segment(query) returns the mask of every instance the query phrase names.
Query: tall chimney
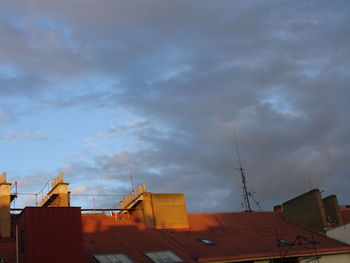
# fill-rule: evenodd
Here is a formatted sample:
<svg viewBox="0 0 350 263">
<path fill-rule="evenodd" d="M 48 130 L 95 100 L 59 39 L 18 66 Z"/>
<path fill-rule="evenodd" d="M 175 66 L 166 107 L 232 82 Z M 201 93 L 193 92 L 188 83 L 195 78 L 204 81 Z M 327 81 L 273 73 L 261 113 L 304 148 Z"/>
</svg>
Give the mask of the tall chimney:
<svg viewBox="0 0 350 263">
<path fill-rule="evenodd" d="M 311 228 L 319 232 L 324 232 L 327 225 L 326 215 L 324 207 L 322 198 L 319 189 L 313 189 L 286 202 L 282 203 L 284 214 L 286 219 L 298 224 Z"/>
<path fill-rule="evenodd" d="M 335 227 L 340 226 L 344 224 L 342 214 L 340 210 L 340 208 L 336 195 L 331 195 L 324 198 L 323 199 L 323 203 L 327 218 L 327 221 L 329 225 L 329 227 Z"/>
<path fill-rule="evenodd" d="M 11 235 L 11 220 L 10 209 L 11 197 L 10 195 L 11 183 L 7 183 L 6 178 L 6 172 L 5 172 L 0 175 L 0 236 L 3 237 L 10 237 Z"/>
<path fill-rule="evenodd" d="M 70 192 L 68 191 L 68 187 L 69 183 L 64 182 L 63 179 L 63 173 L 59 173 L 57 177 L 52 180 L 51 185 L 51 189 L 43 199 L 40 203 L 41 208 L 42 207 L 69 207 L 70 205 Z"/>
<path fill-rule="evenodd" d="M 137 190 L 137 196 L 135 197 L 133 193 L 126 197 L 122 201 L 122 208 L 127 209 L 134 215 L 145 223 L 148 227 L 161 228 L 188 228 L 188 218 L 187 214 L 185 197 L 183 193 L 154 193 L 146 192 L 146 185 L 140 185 Z"/>
</svg>

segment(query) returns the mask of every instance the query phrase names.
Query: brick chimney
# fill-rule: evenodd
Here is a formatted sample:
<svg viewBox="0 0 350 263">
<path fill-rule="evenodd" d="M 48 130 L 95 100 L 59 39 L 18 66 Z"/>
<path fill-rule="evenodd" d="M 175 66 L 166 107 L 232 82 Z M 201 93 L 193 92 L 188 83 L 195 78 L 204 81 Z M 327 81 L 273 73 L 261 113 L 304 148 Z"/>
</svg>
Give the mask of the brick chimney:
<svg viewBox="0 0 350 263">
<path fill-rule="evenodd" d="M 327 220 L 322 198 L 319 189 L 313 189 L 286 202 L 282 203 L 285 218 L 296 223 L 313 229 L 320 232 L 324 232 L 327 225 Z"/>
<path fill-rule="evenodd" d="M 51 189 L 44 198 L 40 202 L 39 206 L 44 207 L 69 207 L 70 205 L 70 193 L 68 190 L 69 183 L 64 182 L 63 177 L 63 173 L 60 173 L 57 177 L 52 180 L 51 185 Z"/>
<path fill-rule="evenodd" d="M 140 191 L 140 186 L 135 197 L 133 193 L 122 201 L 122 207 L 127 209 L 131 209 L 130 213 L 131 213 L 144 222 L 147 226 L 157 228 L 188 228 L 188 219 L 187 214 L 185 197 L 183 193 L 154 193 L 146 192 L 146 187 L 141 185 L 142 191 Z"/>
<path fill-rule="evenodd" d="M 335 227 L 340 226 L 344 224 L 342 215 L 340 209 L 340 208 L 336 195 L 331 195 L 324 198 L 323 199 L 323 203 L 326 214 L 327 220 L 329 227 Z"/>
<path fill-rule="evenodd" d="M 328 229 L 335 227 L 340 226 L 344 224 L 337 198 L 335 195 L 331 195 L 322 199 L 320 189 L 314 189 L 283 203 L 283 209 L 285 218 L 296 223 L 313 229 L 320 232 L 324 232 Z"/>
<path fill-rule="evenodd" d="M 10 212 L 11 194 L 10 196 L 11 183 L 6 182 L 6 174 L 5 172 L 0 175 L 0 236 L 3 237 L 10 237 L 11 235 L 11 218 Z"/>
</svg>

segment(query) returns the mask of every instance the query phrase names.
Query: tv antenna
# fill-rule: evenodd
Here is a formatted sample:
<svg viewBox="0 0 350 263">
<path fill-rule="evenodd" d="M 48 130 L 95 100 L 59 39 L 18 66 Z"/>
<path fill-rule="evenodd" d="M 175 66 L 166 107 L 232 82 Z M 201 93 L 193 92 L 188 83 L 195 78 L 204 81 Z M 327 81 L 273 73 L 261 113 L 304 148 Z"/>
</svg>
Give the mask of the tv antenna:
<svg viewBox="0 0 350 263">
<path fill-rule="evenodd" d="M 237 155 L 238 162 L 239 164 L 239 168 L 236 170 L 239 170 L 241 175 L 243 187 L 243 205 L 244 211 L 250 212 L 252 211 L 249 198 L 250 194 L 247 189 L 247 185 L 245 173 L 245 169 L 242 168 L 242 166 L 239 151 L 238 146 L 236 133 L 234 133 L 235 144 Z"/>
</svg>

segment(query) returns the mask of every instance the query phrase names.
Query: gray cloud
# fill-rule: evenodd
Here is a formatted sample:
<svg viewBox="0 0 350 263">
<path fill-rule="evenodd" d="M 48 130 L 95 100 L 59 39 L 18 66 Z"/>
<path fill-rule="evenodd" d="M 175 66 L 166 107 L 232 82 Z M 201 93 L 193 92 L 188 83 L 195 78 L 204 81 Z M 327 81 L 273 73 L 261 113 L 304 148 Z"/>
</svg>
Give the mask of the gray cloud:
<svg viewBox="0 0 350 263">
<path fill-rule="evenodd" d="M 185 191 L 191 211 L 239 209 L 242 198 L 232 132 L 237 131 L 244 166 L 247 170 L 248 183 L 266 209 L 308 189 L 310 179 L 313 186 L 336 191 L 343 203 L 350 203 L 344 189 L 335 187 L 343 184 L 350 169 L 348 164 L 350 145 L 347 139 L 350 128 L 348 113 L 350 54 L 349 5 L 348 1 L 276 1 L 272 2 L 256 1 L 248 3 L 244 1 L 197 2 L 179 1 L 170 2 L 158 1 L 137 2 L 113 1 L 61 1 L 55 4 L 38 1 L 29 1 L 19 7 L 12 3 L 2 4 L 9 14 L 1 24 L 1 33 L 6 36 L 1 44 L 1 58 L 16 69 L 17 75 L 0 79 L 0 93 L 10 97 L 9 87 L 14 87 L 12 94 L 25 96 L 44 105 L 73 107 L 77 105 L 89 105 L 93 107 L 123 107 L 144 119 L 145 123 L 131 129 L 134 137 L 148 145 L 130 154 L 137 182 L 145 181 L 153 191 Z M 101 176 L 101 181 L 126 180 L 128 173 L 128 164 L 120 157 L 122 153 L 96 156 L 94 164 L 75 163 L 67 164 L 68 174 L 74 180 Z M 92 87 L 93 79 L 106 78 L 112 83 L 103 90 Z M 80 81 L 84 87 L 84 93 L 72 86 L 68 92 L 63 86 Z M 126 188 L 113 188 L 102 183 L 97 185 L 105 191 L 125 191 Z M 16 25 L 11 24 L 17 17 L 22 17 Z M 115 130 L 108 130 L 109 137 Z"/>
</svg>

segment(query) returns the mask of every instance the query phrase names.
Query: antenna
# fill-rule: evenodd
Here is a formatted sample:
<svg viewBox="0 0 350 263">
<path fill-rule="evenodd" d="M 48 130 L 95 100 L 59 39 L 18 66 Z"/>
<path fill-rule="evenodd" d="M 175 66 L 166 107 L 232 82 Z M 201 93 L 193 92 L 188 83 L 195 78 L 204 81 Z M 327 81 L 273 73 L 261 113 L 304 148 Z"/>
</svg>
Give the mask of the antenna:
<svg viewBox="0 0 350 263">
<path fill-rule="evenodd" d="M 244 169 L 242 167 L 239 151 L 238 146 L 236 133 L 234 133 L 235 145 L 236 147 L 237 157 L 239 165 L 239 169 L 236 169 L 240 171 L 242 179 L 243 189 L 243 195 L 244 201 L 245 211 L 251 212 L 252 211 L 249 198 L 250 193 L 248 192 L 246 182 L 246 178 L 244 173 Z"/>
<path fill-rule="evenodd" d="M 308 181 L 310 190 L 312 190 L 313 189 L 312 182 L 310 178 L 308 178 Z"/>
<path fill-rule="evenodd" d="M 135 195 L 135 189 L 133 179 L 132 168 L 132 164 L 130 159 L 129 152 L 126 151 L 125 140 L 126 142 L 125 136 L 126 135 L 122 133 L 122 138 L 123 136 L 121 143 L 122 141 L 123 150 L 125 153 L 125 161 L 127 161 L 129 176 L 130 181 L 131 193 L 134 198 Z"/>
<path fill-rule="evenodd" d="M 129 156 L 129 154 L 127 156 L 129 157 L 127 158 L 128 162 L 129 176 L 130 180 L 131 192 L 134 197 L 135 192 L 134 183 L 133 179 L 132 168 Z"/>
<path fill-rule="evenodd" d="M 134 190 L 134 186 L 133 179 L 131 172 L 130 173 L 130 180 L 132 191 L 133 196 L 135 192 Z"/>
</svg>

